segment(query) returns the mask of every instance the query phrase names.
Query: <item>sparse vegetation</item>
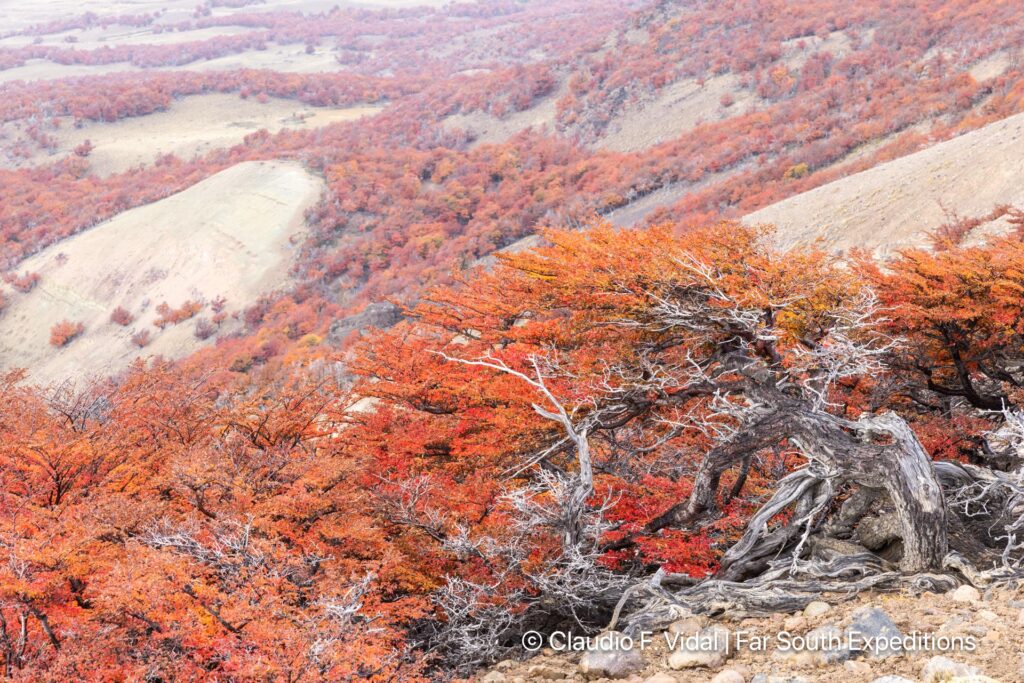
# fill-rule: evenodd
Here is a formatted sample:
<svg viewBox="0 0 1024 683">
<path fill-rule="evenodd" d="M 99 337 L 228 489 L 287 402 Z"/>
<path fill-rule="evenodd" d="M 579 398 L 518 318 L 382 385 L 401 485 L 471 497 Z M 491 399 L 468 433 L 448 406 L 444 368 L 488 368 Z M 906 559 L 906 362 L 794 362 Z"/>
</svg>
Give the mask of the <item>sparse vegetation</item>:
<svg viewBox="0 0 1024 683">
<path fill-rule="evenodd" d="M 115 324 L 123 327 L 128 325 L 134 321 L 134 317 L 128 310 L 121 306 L 119 306 L 111 312 L 110 321 Z"/>
<path fill-rule="evenodd" d="M 3 281 L 8 284 L 20 293 L 27 293 L 34 289 L 40 279 L 40 274 L 33 272 L 26 272 L 20 275 L 15 273 L 5 273 L 3 276 Z"/>
<path fill-rule="evenodd" d="M 151 332 L 147 329 L 143 329 L 136 332 L 131 336 L 131 341 L 136 347 L 141 348 L 148 346 L 151 341 Z"/>
<path fill-rule="evenodd" d="M 205 317 L 199 317 L 196 321 L 194 328 L 194 336 L 200 340 L 205 340 L 214 335 L 217 331 L 217 325 L 209 319 Z"/>
<path fill-rule="evenodd" d="M 204 304 L 197 301 L 189 300 L 182 303 L 178 308 L 173 308 L 166 302 L 157 305 L 155 310 L 158 315 L 153 324 L 161 330 L 169 325 L 176 325 L 197 315 L 203 308 Z"/>
<path fill-rule="evenodd" d="M 65 320 L 55 324 L 50 330 L 49 345 L 59 348 L 65 347 L 72 341 L 84 332 L 84 325 L 80 322 L 74 322 Z"/>
<path fill-rule="evenodd" d="M 561 629 L 590 633 L 665 623 L 683 606 L 698 613 L 796 613 L 817 593 L 1014 586 L 1024 579 L 1021 467 L 1024 421 L 1024 216 L 1011 196 L 970 212 L 951 204 L 927 249 L 902 249 L 884 264 L 861 252 L 830 253 L 843 240 L 777 251 L 766 227 L 745 227 L 734 220 L 828 182 L 1008 118 L 1024 110 L 1024 12 L 1018 3 L 968 0 L 692 3 L 576 0 L 448 3 L 435 7 L 250 8 L 256 0 L 207 0 L 185 13 L 103 14 L 5 24 L 0 56 L 0 254 L 12 295 L 0 340 L 39 361 L 0 377 L 0 673 L 17 680 L 434 681 L 471 677 L 483 664 L 522 656 L 523 633 Z M 290 126 L 208 139 L 110 168 L 103 159 L 125 128 L 142 130 L 190 98 L 223 101 Z M 702 103 L 685 125 L 614 153 L 602 147 L 634 112 L 668 112 L 690 92 Z M 313 107 L 367 105 L 380 114 L 327 126 Z M 507 133 L 499 141 L 451 124 L 483 120 Z M 625 233 L 602 220 L 632 209 L 640 225 Z M 975 229 L 995 223 L 1004 231 L 984 242 Z M 80 367 L 106 354 L 111 367 Z M 985 618 L 994 633 L 1006 609 Z M 805 210 L 803 225 L 825 220 Z"/>
</svg>

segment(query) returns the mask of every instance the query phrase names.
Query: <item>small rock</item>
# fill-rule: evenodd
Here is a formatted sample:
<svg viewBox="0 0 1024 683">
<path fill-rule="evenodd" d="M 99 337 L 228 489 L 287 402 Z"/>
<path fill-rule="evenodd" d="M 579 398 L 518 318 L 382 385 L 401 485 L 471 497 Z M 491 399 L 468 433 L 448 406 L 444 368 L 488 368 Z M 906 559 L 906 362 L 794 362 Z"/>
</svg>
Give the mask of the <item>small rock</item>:
<svg viewBox="0 0 1024 683">
<path fill-rule="evenodd" d="M 791 633 L 801 632 L 807 629 L 808 623 L 806 618 L 801 615 L 797 615 L 786 618 L 784 621 L 783 626 L 784 630 Z"/>
<path fill-rule="evenodd" d="M 675 670 L 698 667 L 707 667 L 711 668 L 719 666 L 733 653 L 730 644 L 731 634 L 729 630 L 719 625 L 713 625 L 696 634 L 685 638 L 679 636 L 674 642 L 670 639 L 669 643 L 673 650 L 668 658 L 668 666 Z"/>
<path fill-rule="evenodd" d="M 841 662 L 849 659 L 852 655 L 851 651 L 845 646 L 846 640 L 842 631 L 834 625 L 826 625 L 808 632 L 801 641 L 792 642 L 793 647 L 784 650 L 781 644 L 772 656 L 798 668 L 806 668 Z"/>
<path fill-rule="evenodd" d="M 922 683 L 945 683 L 953 678 L 971 676 L 978 673 L 976 668 L 949 659 L 942 656 L 932 656 L 925 664 L 921 672 Z"/>
<path fill-rule="evenodd" d="M 969 676 L 958 676 L 949 680 L 949 683 L 1000 683 L 997 680 L 983 675 L 971 675 Z"/>
<path fill-rule="evenodd" d="M 871 666 L 865 662 L 854 660 L 846 660 L 843 665 L 845 671 L 851 675 L 862 676 L 870 675 L 872 671 Z"/>
<path fill-rule="evenodd" d="M 887 675 L 879 678 L 873 679 L 872 683 L 915 683 L 910 679 L 896 675 Z"/>
<path fill-rule="evenodd" d="M 812 601 L 804 608 L 803 613 L 804 617 L 813 618 L 823 615 L 832 609 L 829 604 L 823 601 Z"/>
<path fill-rule="evenodd" d="M 558 680 L 566 677 L 565 672 L 557 668 L 544 664 L 537 664 L 527 668 L 527 673 L 531 680 Z"/>
<path fill-rule="evenodd" d="M 985 621 L 999 621 L 999 615 L 993 611 L 989 610 L 982 610 L 976 615 L 981 619 Z"/>
<path fill-rule="evenodd" d="M 610 631 L 601 634 L 596 638 L 597 647 L 584 653 L 579 664 L 579 672 L 590 678 L 610 678 L 614 679 L 625 678 L 643 669 L 645 664 L 641 651 L 636 647 L 627 649 L 622 646 L 622 639 L 626 636 L 614 631 Z"/>
<path fill-rule="evenodd" d="M 972 586 L 968 585 L 962 585 L 948 594 L 953 601 L 963 603 L 971 603 L 979 601 L 982 598 L 980 592 Z"/>
<path fill-rule="evenodd" d="M 941 631 L 947 631 L 954 630 L 955 628 L 964 624 L 965 620 L 962 616 L 954 615 L 944 622 L 940 628 Z"/>
<path fill-rule="evenodd" d="M 861 643 L 871 642 L 876 645 L 874 650 L 863 650 L 869 658 L 883 658 L 895 655 L 901 654 L 901 650 L 888 647 L 889 640 L 893 638 L 902 638 L 903 634 L 887 614 L 881 609 L 869 607 L 854 612 L 852 621 L 846 632 L 848 640 L 859 639 Z M 852 644 L 852 649 L 856 649 L 856 641 Z"/>
<path fill-rule="evenodd" d="M 498 671 L 502 672 L 506 672 L 511 670 L 515 668 L 519 663 L 511 659 L 507 659 L 498 662 L 494 668 Z"/>
<path fill-rule="evenodd" d="M 737 671 L 732 669 L 727 669 L 718 673 L 711 681 L 711 683 L 745 683 L 745 677 Z"/>
<path fill-rule="evenodd" d="M 697 634 L 708 625 L 708 621 L 706 617 L 698 616 L 691 616 L 675 621 L 669 625 L 668 630 L 671 634 L 677 635 L 685 637 Z"/>
<path fill-rule="evenodd" d="M 1018 625 L 1024 625 L 1024 610 L 1023 610 L 1018 613 L 1017 622 Z"/>
<path fill-rule="evenodd" d="M 662 672 L 653 675 L 644 680 L 644 683 L 678 683 L 678 679 L 669 674 Z"/>
<path fill-rule="evenodd" d="M 480 679 L 481 683 L 503 683 L 507 680 L 505 675 L 498 671 L 491 671 Z"/>
</svg>

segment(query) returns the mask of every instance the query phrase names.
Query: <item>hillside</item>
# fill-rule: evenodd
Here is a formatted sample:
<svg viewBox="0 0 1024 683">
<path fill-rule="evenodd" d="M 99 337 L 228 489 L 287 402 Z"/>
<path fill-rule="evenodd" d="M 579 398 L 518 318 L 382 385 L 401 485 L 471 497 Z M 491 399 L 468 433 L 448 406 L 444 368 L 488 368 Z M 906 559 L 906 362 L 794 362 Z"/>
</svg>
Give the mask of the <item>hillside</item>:
<svg viewBox="0 0 1024 683">
<path fill-rule="evenodd" d="M 735 0 L 0 0 L 0 678 L 13 683 L 144 681 L 440 683 L 482 677 L 487 683 L 598 679 L 607 672 L 576 656 L 524 648 L 525 636 L 635 629 L 840 632 L 868 607 L 873 625 L 980 637 L 980 650 L 948 655 L 1006 683 L 1017 680 L 1024 574 L 1024 228 L 1024 126 L 1024 4 L 1002 0 Z M 949 682 L 930 657 L 784 657 L 746 650 L 723 662 L 657 649 L 629 658 L 628 683 Z M 910 253 L 936 227 L 949 239 Z M 778 224 L 778 245 L 766 240 L 758 223 Z M 868 247 L 880 260 L 848 258 L 852 247 Z"/>
<path fill-rule="evenodd" d="M 10 302 L 0 321 L 0 355 L 5 369 L 25 367 L 34 381 L 48 383 L 119 371 L 136 358 L 158 354 L 177 359 L 214 340 L 215 334 L 204 342 L 195 335 L 196 320 L 213 316 L 210 304 L 220 296 L 228 302 L 223 310 L 232 315 L 287 282 L 287 269 L 303 229 L 303 213 L 322 193 L 323 182 L 292 162 L 247 162 L 232 167 L 168 198 L 125 212 L 24 261 L 21 271 L 39 274 L 39 282 L 29 293 L 5 292 Z M 154 327 L 158 306 L 165 302 L 175 309 L 188 301 L 204 302 L 197 318 L 161 329 Z M 56 348 L 47 342 L 52 327 L 63 320 L 84 324 L 84 332 L 65 347 Z M 111 322 L 111 313 L 120 306 L 135 319 L 125 327 Z M 144 349 L 132 342 L 132 335 L 147 330 L 153 339 Z M 239 321 L 228 317 L 216 334 L 238 329 Z"/>
<path fill-rule="evenodd" d="M 880 256 L 906 246 L 922 246 L 928 244 L 928 232 L 951 220 L 951 213 L 963 218 L 986 217 L 997 205 L 1023 206 L 1024 199 L 1024 115 L 1016 115 L 920 151 L 805 192 L 749 214 L 744 220 L 747 224 L 771 224 L 777 226 L 777 239 L 780 246 L 806 245 L 820 239 L 828 248 L 840 250 L 863 246 Z M 1005 223 L 979 225 L 972 237 L 1005 230 Z"/>
<path fill-rule="evenodd" d="M 0 159 L 0 167 L 38 166 L 56 161 L 71 154 L 83 144 L 89 144 L 89 151 L 86 155 L 89 169 L 101 178 L 152 163 L 161 156 L 172 155 L 183 160 L 242 143 L 246 136 L 262 130 L 273 133 L 286 129 L 293 130 L 315 129 L 334 123 L 354 120 L 379 112 L 381 107 L 370 106 L 342 107 L 308 107 L 291 100 L 268 98 L 261 102 L 226 94 L 202 94 L 173 101 L 165 110 L 110 122 L 91 122 L 75 124 L 71 117 L 63 117 L 53 135 L 54 143 L 52 149 L 37 152 L 27 159 L 17 158 Z M 15 141 L 21 132 L 12 124 L 0 125 L 0 137 L 6 133 Z"/>
</svg>

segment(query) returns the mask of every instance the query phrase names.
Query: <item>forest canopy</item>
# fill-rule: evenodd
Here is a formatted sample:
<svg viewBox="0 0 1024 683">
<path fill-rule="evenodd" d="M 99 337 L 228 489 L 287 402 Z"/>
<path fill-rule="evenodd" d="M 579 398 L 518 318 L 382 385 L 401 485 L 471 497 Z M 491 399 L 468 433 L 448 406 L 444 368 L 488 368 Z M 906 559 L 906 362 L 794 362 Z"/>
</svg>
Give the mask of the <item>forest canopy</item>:
<svg viewBox="0 0 1024 683">
<path fill-rule="evenodd" d="M 240 679 L 428 678 L 439 668 L 463 671 L 511 651 L 523 631 L 576 619 L 599 629 L 628 587 L 659 570 L 668 584 L 685 578 L 694 605 L 713 598 L 700 588 L 735 580 L 783 583 L 765 604 L 748 596 L 753 611 L 806 602 L 808 591 L 830 587 L 816 572 L 842 564 L 867 584 L 885 587 L 926 575 L 936 584 L 1017 572 L 1013 470 L 1019 461 L 1021 336 L 1024 247 L 1012 234 L 986 246 L 905 252 L 882 269 L 811 249 L 777 252 L 767 231 L 723 223 L 691 231 L 668 225 L 627 233 L 599 224 L 584 232 L 547 232 L 548 247 L 509 257 L 451 287 L 435 289 L 397 327 L 368 336 L 342 358 L 314 352 L 247 372 L 216 371 L 199 362 L 140 364 L 116 382 L 33 391 L 8 374 L 2 390 L 0 637 L 7 675 L 28 680 L 74 678 L 99 670 L 111 676 L 199 677 L 212 670 Z M 984 515 L 965 498 L 980 483 L 994 493 Z M 964 283 L 982 302 L 1000 301 L 997 313 L 975 310 Z M 998 396 L 1002 410 L 976 404 Z"/>
</svg>

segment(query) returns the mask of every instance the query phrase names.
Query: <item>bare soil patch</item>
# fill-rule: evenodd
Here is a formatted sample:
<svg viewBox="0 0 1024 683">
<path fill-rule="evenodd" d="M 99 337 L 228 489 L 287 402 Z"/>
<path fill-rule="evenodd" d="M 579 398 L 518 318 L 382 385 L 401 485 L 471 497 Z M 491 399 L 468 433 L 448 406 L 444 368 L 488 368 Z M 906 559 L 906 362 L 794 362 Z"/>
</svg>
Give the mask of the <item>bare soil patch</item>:
<svg viewBox="0 0 1024 683">
<path fill-rule="evenodd" d="M 144 116 L 127 118 L 111 123 L 88 123 L 76 129 L 70 118 L 63 118 L 61 127 L 53 133 L 59 144 L 51 153 L 40 152 L 29 159 L 6 159 L 7 167 L 35 165 L 54 161 L 65 156 L 87 140 L 93 144 L 93 150 L 88 157 L 92 171 L 101 176 L 124 171 L 137 166 L 150 164 L 161 155 L 171 154 L 184 159 L 241 143 L 245 136 L 262 129 L 275 132 L 285 129 L 312 129 L 339 122 L 350 121 L 374 114 L 382 109 L 378 106 L 362 106 L 342 108 L 323 108 L 311 107 L 292 100 L 272 98 L 263 104 L 252 98 L 244 99 L 232 94 L 208 94 L 184 98 L 175 102 L 167 110 Z M 10 131 L 19 124 L 7 124 Z"/>
<path fill-rule="evenodd" d="M 881 257 L 903 247 L 928 245 L 928 233 L 946 221 L 948 207 L 962 217 L 984 216 L 1000 203 L 1024 207 L 1024 185 L 1019 181 L 1024 174 L 1024 115 L 1016 115 L 977 130 L 787 199 L 748 215 L 744 221 L 750 224 L 774 224 L 777 228 L 777 240 L 782 248 L 820 241 L 839 251 L 861 246 Z M 974 234 L 998 231 L 999 226 L 980 226 Z"/>
<path fill-rule="evenodd" d="M 45 383 L 117 372 L 138 357 L 156 355 L 178 358 L 213 340 L 200 341 L 194 334 L 196 318 L 160 330 L 153 325 L 157 306 L 165 302 L 175 309 L 189 300 L 211 302 L 223 296 L 228 313 L 237 313 L 263 294 L 288 284 L 288 266 L 304 227 L 304 211 L 320 197 L 324 182 L 293 161 L 240 163 L 164 200 L 130 210 L 49 248 L 22 263 L 18 272 L 34 271 L 42 277 L 36 287 L 25 295 L 4 288 L 9 305 L 0 316 L 0 363 L 6 368 L 29 367 L 31 381 Z M 84 324 L 84 333 L 62 349 L 48 344 L 51 327 L 63 320 Z M 110 321 L 113 309 L 123 306 L 135 319 L 126 327 Z M 142 349 L 132 343 L 132 334 L 148 329 L 154 341 Z M 234 330 L 241 324 L 229 316 L 218 333 Z M 209 306 L 198 315 L 213 316 Z"/>
</svg>

